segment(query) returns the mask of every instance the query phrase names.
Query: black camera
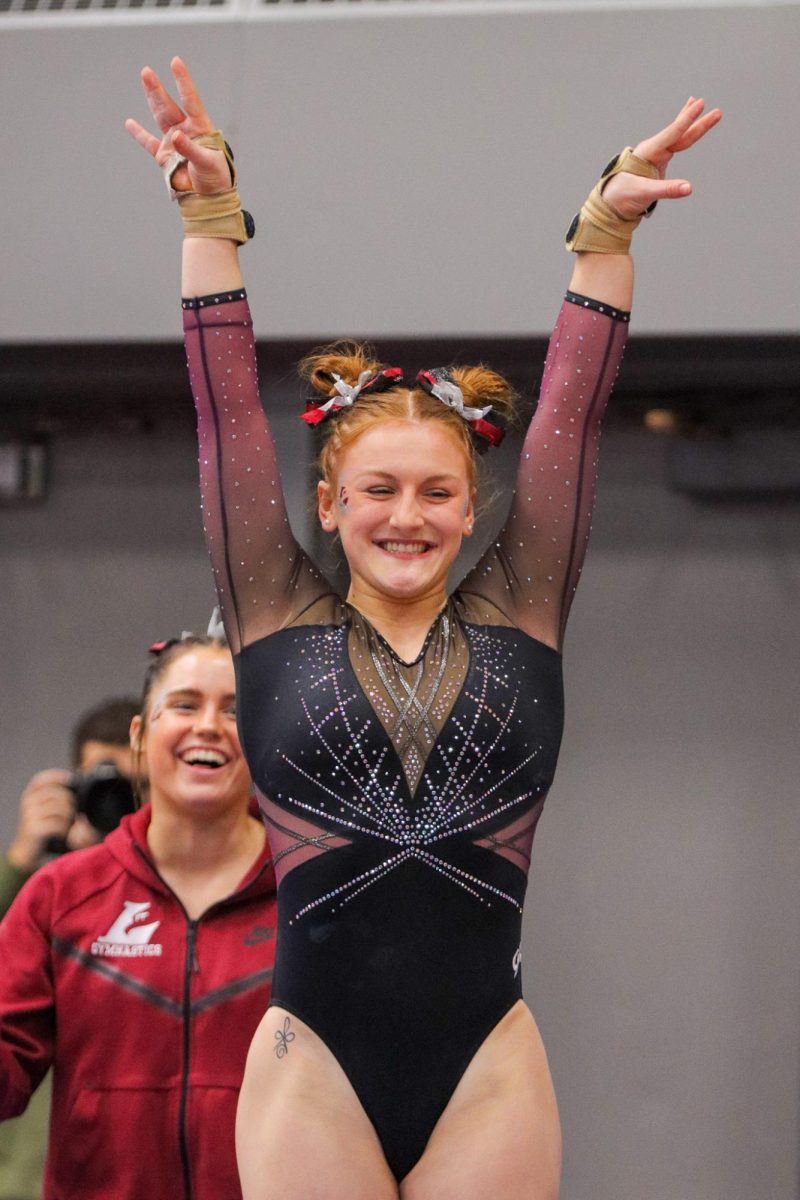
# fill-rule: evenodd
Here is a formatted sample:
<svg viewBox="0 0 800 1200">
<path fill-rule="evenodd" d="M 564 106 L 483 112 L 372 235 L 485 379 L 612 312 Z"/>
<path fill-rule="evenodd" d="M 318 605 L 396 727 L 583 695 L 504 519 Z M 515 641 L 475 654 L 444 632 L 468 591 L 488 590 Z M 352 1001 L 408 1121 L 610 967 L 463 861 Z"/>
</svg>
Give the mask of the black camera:
<svg viewBox="0 0 800 1200">
<path fill-rule="evenodd" d="M 103 837 L 115 829 L 124 816 L 136 810 L 136 800 L 131 780 L 122 773 L 113 761 L 101 761 L 88 771 L 73 774 L 66 786 L 74 797 L 76 814 L 83 813 L 96 831 Z M 45 857 L 58 856 L 67 852 L 69 848 L 65 838 L 53 835 L 44 840 L 43 853 Z"/>
<path fill-rule="evenodd" d="M 94 828 L 104 836 L 116 828 L 123 816 L 134 811 L 136 806 L 134 792 L 130 779 L 122 773 L 113 761 L 101 761 L 86 772 L 75 774 L 68 786 L 75 799 L 76 813 L 83 813 Z"/>
</svg>

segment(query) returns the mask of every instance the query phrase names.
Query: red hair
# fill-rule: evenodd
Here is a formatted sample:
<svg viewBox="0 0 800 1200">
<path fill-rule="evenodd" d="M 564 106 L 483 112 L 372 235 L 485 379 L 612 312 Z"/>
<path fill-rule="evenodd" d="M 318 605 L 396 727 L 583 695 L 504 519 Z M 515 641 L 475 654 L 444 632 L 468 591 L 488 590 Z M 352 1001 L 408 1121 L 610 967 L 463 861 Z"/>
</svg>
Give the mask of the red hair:
<svg viewBox="0 0 800 1200">
<path fill-rule="evenodd" d="M 477 472 L 477 454 L 470 427 L 458 413 L 419 387 L 397 386 L 388 391 L 357 398 L 352 406 L 324 423 L 322 430 L 325 440 L 318 461 L 323 479 L 332 483 L 337 457 L 356 439 L 380 422 L 389 420 L 413 422 L 436 421 L 449 429 L 464 453 L 470 486 L 474 488 Z M 387 367 L 377 357 L 373 348 L 366 344 L 348 341 L 340 341 L 312 352 L 301 361 L 298 368 L 301 377 L 308 380 L 316 391 L 326 398 L 337 395 L 333 384 L 334 374 L 353 387 L 364 370 L 376 374 Z M 496 415 L 507 420 L 512 417 L 516 396 L 511 386 L 502 376 L 482 365 L 450 368 L 453 378 L 463 393 L 465 405 L 469 407 L 484 407 L 490 403 Z"/>
</svg>

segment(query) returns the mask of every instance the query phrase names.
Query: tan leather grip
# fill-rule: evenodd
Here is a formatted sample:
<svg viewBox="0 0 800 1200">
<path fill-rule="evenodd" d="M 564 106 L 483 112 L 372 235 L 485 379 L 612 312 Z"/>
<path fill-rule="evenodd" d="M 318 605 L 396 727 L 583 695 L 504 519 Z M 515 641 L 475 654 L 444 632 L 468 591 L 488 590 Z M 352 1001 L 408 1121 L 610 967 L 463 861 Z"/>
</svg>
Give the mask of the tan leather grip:
<svg viewBox="0 0 800 1200">
<path fill-rule="evenodd" d="M 226 191 L 207 195 L 191 192 L 179 193 L 179 203 L 186 237 L 205 237 L 231 239 L 242 245 L 248 238 L 237 187 L 232 187 Z"/>
<path fill-rule="evenodd" d="M 631 147 L 626 147 L 591 191 L 569 231 L 566 244 L 568 250 L 575 252 L 589 252 L 615 254 L 628 254 L 632 236 L 645 213 L 630 219 L 622 218 L 602 197 L 603 189 L 612 177 L 622 171 L 649 178 L 660 178 L 658 168 L 648 161 L 634 154 Z"/>
</svg>

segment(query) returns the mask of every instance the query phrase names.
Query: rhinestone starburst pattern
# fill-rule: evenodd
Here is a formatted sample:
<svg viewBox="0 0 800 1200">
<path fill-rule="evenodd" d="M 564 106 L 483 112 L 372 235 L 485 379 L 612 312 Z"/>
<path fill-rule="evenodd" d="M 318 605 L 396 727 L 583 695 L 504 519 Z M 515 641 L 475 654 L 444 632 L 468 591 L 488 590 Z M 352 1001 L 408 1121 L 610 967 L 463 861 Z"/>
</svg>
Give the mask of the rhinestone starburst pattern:
<svg viewBox="0 0 800 1200">
<path fill-rule="evenodd" d="M 411 859 L 421 863 L 482 904 L 506 903 L 521 913 L 519 899 L 457 863 L 460 838 L 490 849 L 508 845 L 503 830 L 513 824 L 515 842 L 520 818 L 538 806 L 553 773 L 531 720 L 525 663 L 507 642 L 492 636 L 491 630 L 472 629 L 469 637 L 471 665 L 447 725 L 433 746 L 416 789 L 412 794 L 396 750 L 369 703 L 348 659 L 346 627 L 296 631 L 297 646 L 288 658 L 299 665 L 293 682 L 299 705 L 294 737 L 277 748 L 282 786 L 265 805 L 266 815 L 279 844 L 275 859 L 290 871 L 293 851 L 331 852 L 334 838 L 339 846 L 367 842 L 380 851 L 379 860 L 334 888 L 312 898 L 293 915 L 295 920 L 324 905 L 336 908 L 354 900 Z M 294 827 L 287 811 L 303 817 L 303 832 Z M 524 833 L 531 836 L 535 818 L 524 823 Z"/>
</svg>

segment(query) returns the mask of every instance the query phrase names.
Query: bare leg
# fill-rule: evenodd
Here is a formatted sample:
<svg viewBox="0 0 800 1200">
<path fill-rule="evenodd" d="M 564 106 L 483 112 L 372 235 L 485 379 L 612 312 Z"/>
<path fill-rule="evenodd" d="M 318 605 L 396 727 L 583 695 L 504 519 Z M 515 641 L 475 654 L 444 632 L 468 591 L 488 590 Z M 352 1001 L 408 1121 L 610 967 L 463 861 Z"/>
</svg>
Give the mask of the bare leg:
<svg viewBox="0 0 800 1200">
<path fill-rule="evenodd" d="M 561 1135 L 555 1096 L 543 1045 L 532 1015 L 520 1001 L 491 1033 L 470 1064 L 434 1130 L 422 1158 L 400 1186 L 401 1200 L 484 1200 L 488 1197 L 500 1197 L 504 1200 L 558 1200 L 561 1160 Z"/>
<path fill-rule="evenodd" d="M 266 1013 L 251 1044 L 237 1111 L 236 1135 L 237 1157 L 244 1200 L 398 1200 L 398 1187 L 387 1165 L 378 1138 L 344 1072 L 322 1041 L 301 1021 L 275 1006 Z"/>
</svg>

